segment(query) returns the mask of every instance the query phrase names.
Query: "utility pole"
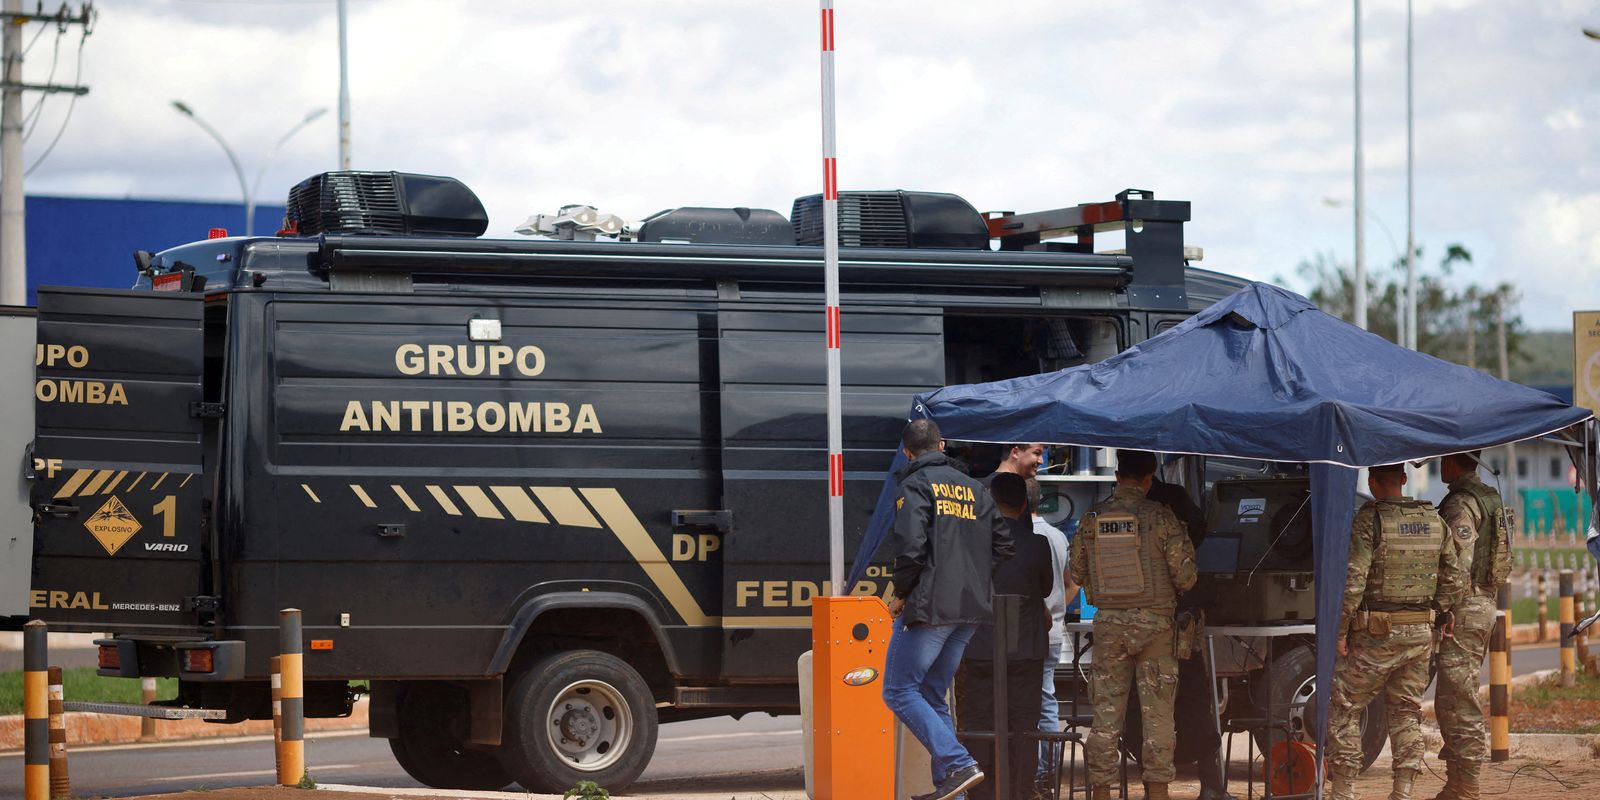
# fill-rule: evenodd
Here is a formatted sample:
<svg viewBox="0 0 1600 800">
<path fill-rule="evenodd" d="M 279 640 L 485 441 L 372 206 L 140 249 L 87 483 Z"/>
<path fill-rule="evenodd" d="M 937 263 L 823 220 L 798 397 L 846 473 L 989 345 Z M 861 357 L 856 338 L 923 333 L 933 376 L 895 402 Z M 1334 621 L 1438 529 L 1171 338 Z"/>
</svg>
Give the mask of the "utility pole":
<svg viewBox="0 0 1600 800">
<path fill-rule="evenodd" d="M 1495 295 L 1497 352 L 1498 350 L 1499 371 L 1501 380 L 1509 381 L 1509 369 L 1508 350 L 1505 317 L 1505 302 L 1511 287 L 1503 285 Z M 1506 479 L 1504 483 L 1508 497 L 1502 499 L 1507 502 L 1517 511 L 1516 519 L 1521 520 L 1525 519 L 1518 487 L 1519 477 L 1515 443 L 1505 445 L 1506 463 Z M 1508 532 L 1509 536 L 1517 532 Z"/>
<path fill-rule="evenodd" d="M 339 91 L 338 104 L 339 126 L 339 157 L 341 170 L 351 170 L 350 98 L 349 93 L 347 31 L 347 0 L 337 0 L 338 37 L 339 53 Z"/>
<path fill-rule="evenodd" d="M 1407 45 L 1406 52 L 1407 74 L 1406 92 L 1407 170 L 1407 232 L 1406 265 L 1407 281 L 1406 346 L 1415 351 L 1419 347 L 1418 284 L 1415 260 L 1414 207 L 1413 62 L 1413 29 L 1412 0 L 1407 0 Z"/>
<path fill-rule="evenodd" d="M 1354 178 L 1354 219 L 1355 227 L 1354 246 L 1355 250 L 1354 263 L 1353 312 L 1355 326 L 1367 329 L 1367 310 L 1364 224 L 1364 158 L 1362 138 L 1361 55 L 1361 0 L 1353 0 L 1354 12 Z"/>
<path fill-rule="evenodd" d="M 0 34 L 0 56 L 4 62 L 3 77 L 0 81 L 0 305 L 26 305 L 26 274 L 24 155 L 22 96 L 24 91 L 87 93 L 87 87 L 23 84 L 22 56 L 22 25 L 29 22 L 53 22 L 63 28 L 67 25 L 83 25 L 88 31 L 92 18 L 92 6 L 86 3 L 76 16 L 64 4 L 56 14 L 23 13 L 21 0 L 4 0 L 0 10 L 0 24 L 5 28 Z"/>
</svg>

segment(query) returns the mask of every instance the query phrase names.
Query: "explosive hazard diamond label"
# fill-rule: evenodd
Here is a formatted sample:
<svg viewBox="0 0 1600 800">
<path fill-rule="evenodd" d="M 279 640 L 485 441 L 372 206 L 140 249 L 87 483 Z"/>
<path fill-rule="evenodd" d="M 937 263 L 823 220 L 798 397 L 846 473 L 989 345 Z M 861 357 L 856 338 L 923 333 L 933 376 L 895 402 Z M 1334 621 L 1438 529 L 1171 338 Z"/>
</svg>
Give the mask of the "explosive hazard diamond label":
<svg viewBox="0 0 1600 800">
<path fill-rule="evenodd" d="M 132 512 L 114 495 L 92 515 L 83 525 L 100 543 L 109 555 L 115 555 L 142 527 Z"/>
</svg>

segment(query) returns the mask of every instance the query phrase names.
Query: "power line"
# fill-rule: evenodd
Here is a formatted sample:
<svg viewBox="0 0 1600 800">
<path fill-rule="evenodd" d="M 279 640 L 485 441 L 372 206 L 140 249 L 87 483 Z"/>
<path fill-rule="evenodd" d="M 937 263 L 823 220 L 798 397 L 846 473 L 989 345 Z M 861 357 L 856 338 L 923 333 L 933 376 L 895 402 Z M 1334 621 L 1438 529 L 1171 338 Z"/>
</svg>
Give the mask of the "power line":
<svg viewBox="0 0 1600 800">
<path fill-rule="evenodd" d="M 69 105 L 58 130 L 47 147 L 29 167 L 24 172 L 25 177 L 31 175 L 48 157 L 61 139 L 70 121 L 77 100 L 81 95 L 74 92 L 69 100 Z M 82 75 L 83 54 L 89 31 L 86 27 L 81 37 L 77 55 L 73 84 L 78 85 Z"/>
<path fill-rule="evenodd" d="M 23 122 L 25 129 L 23 137 L 25 142 L 30 139 L 41 115 L 43 106 L 50 93 L 44 93 L 25 116 Z M 64 36 L 64 31 L 58 31 L 54 42 L 51 65 L 44 83 L 49 85 L 54 77 L 57 68 L 61 41 Z M 45 29 L 41 27 L 41 33 Z"/>
</svg>

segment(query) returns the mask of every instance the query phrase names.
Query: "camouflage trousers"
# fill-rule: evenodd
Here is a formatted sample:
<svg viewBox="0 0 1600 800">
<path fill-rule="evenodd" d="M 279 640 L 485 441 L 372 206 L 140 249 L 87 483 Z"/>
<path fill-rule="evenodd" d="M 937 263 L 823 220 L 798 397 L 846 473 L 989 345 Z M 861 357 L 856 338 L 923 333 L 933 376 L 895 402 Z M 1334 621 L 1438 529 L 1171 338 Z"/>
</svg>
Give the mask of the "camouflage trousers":
<svg viewBox="0 0 1600 800">
<path fill-rule="evenodd" d="M 1453 635 L 1443 640 L 1440 647 L 1438 683 L 1435 707 L 1445 747 L 1453 757 L 1472 763 L 1482 763 L 1487 755 L 1485 717 L 1478 691 L 1481 672 L 1497 611 L 1494 597 L 1474 595 L 1456 610 Z"/>
<path fill-rule="evenodd" d="M 1130 690 L 1137 686 L 1143 723 L 1144 741 L 1141 762 L 1145 782 L 1170 782 L 1174 776 L 1173 760 L 1175 743 L 1174 705 L 1178 680 L 1178 668 L 1174 650 L 1174 625 L 1172 612 L 1141 609 L 1100 609 L 1093 621 L 1094 640 L 1089 685 L 1094 720 L 1085 747 L 1090 786 L 1108 786 L 1116 781 L 1117 743 L 1123 727 Z"/>
<path fill-rule="evenodd" d="M 1376 638 L 1364 631 L 1351 631 L 1348 640 L 1348 655 L 1338 660 L 1329 711 L 1330 767 L 1331 772 L 1354 775 L 1361 770 L 1363 756 L 1360 723 L 1362 713 L 1380 692 L 1384 694 L 1389 714 L 1389 733 L 1394 769 L 1420 769 L 1426 748 L 1420 725 L 1420 702 L 1429 682 L 1428 665 L 1432 650 L 1432 628 L 1424 623 L 1394 625 L 1388 638 Z"/>
</svg>

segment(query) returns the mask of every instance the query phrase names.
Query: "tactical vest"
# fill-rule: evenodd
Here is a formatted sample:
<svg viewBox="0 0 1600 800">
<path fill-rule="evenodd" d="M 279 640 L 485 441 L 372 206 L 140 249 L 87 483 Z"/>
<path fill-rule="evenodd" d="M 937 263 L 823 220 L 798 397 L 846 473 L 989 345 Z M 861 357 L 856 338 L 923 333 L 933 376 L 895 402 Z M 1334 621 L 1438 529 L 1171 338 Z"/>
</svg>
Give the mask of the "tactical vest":
<svg viewBox="0 0 1600 800">
<path fill-rule="evenodd" d="M 1467 483 L 1457 490 L 1468 494 L 1476 501 L 1483 516 L 1477 530 L 1472 567 L 1472 582 L 1474 586 L 1497 588 L 1506 584 L 1512 567 L 1511 534 L 1514 527 L 1514 511 L 1505 506 L 1498 492 L 1482 483 L 1474 481 Z"/>
<path fill-rule="evenodd" d="M 1445 524 L 1429 503 L 1406 499 L 1376 502 L 1377 539 L 1363 601 L 1375 610 L 1392 610 L 1392 606 L 1417 606 L 1429 604 L 1436 596 L 1441 552 L 1447 534 Z"/>
<path fill-rule="evenodd" d="M 1084 516 L 1077 535 L 1090 537 L 1085 541 L 1089 554 L 1090 576 L 1085 591 L 1090 604 L 1101 608 L 1126 609 L 1171 606 L 1176 602 L 1176 593 L 1168 566 L 1149 513 L 1140 514 L 1119 503 L 1108 503 Z"/>
</svg>

